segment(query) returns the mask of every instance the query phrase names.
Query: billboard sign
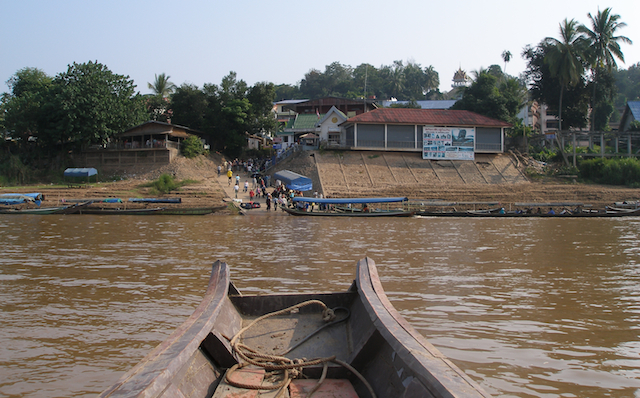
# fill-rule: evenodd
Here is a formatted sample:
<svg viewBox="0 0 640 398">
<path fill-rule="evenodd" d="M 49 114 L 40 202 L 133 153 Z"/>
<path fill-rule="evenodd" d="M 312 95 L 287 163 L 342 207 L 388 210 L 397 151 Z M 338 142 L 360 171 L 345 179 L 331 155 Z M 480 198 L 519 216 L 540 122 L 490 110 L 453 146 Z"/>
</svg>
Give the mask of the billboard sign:
<svg viewBox="0 0 640 398">
<path fill-rule="evenodd" d="M 438 160 L 474 160 L 475 136 L 475 128 L 441 127 L 429 127 L 425 126 L 423 129 L 423 159 Z"/>
</svg>

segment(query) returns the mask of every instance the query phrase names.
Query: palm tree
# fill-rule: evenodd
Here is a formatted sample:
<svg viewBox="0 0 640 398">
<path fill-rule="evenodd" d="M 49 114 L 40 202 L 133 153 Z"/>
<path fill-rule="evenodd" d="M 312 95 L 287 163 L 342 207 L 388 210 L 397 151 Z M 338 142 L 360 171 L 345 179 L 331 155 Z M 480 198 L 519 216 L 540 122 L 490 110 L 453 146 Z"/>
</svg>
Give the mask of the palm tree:
<svg viewBox="0 0 640 398">
<path fill-rule="evenodd" d="M 611 14 L 611 8 L 606 8 L 602 11 L 598 10 L 598 13 L 594 16 L 589 13 L 588 17 L 591 23 L 591 29 L 583 25 L 578 27 L 579 32 L 585 36 L 589 44 L 588 60 L 592 74 L 593 83 L 591 129 L 595 129 L 595 96 L 599 70 L 605 70 L 610 71 L 617 67 L 616 58 L 624 63 L 624 56 L 620 48 L 620 42 L 632 45 L 632 41 L 626 36 L 615 36 L 617 30 L 626 26 L 625 22 L 619 22 L 620 16 L 617 14 Z"/>
<path fill-rule="evenodd" d="M 169 81 L 170 76 L 166 76 L 163 72 L 159 75 L 155 75 L 155 79 L 154 84 L 148 83 L 148 88 L 153 90 L 154 94 L 162 97 L 163 98 L 169 97 L 177 88 L 175 84 Z"/>
<path fill-rule="evenodd" d="M 428 93 L 433 90 L 437 90 L 440 84 L 438 72 L 435 70 L 433 66 L 428 66 L 430 67 L 425 67 L 424 71 L 425 75 L 425 88 Z"/>
<path fill-rule="evenodd" d="M 508 61 L 509 63 L 513 55 L 509 52 L 511 51 L 504 50 L 501 56 L 505 63 L 504 73 L 506 73 L 506 68 Z"/>
<path fill-rule="evenodd" d="M 562 102 L 564 91 L 568 86 L 572 86 L 579 82 L 584 72 L 584 67 L 582 61 L 582 49 L 584 45 L 584 37 L 578 31 L 578 24 L 574 19 L 570 20 L 565 19 L 560 25 L 561 40 L 549 37 L 544 40 L 549 47 L 545 60 L 549 67 L 552 76 L 558 78 L 560 85 L 560 91 L 558 111 L 558 118 L 559 122 L 558 131 L 562 131 Z"/>
<path fill-rule="evenodd" d="M 392 97 L 399 98 L 402 93 L 404 89 L 404 67 L 402 61 L 394 61 L 394 64 L 391 69 L 390 82 L 390 86 Z"/>
</svg>

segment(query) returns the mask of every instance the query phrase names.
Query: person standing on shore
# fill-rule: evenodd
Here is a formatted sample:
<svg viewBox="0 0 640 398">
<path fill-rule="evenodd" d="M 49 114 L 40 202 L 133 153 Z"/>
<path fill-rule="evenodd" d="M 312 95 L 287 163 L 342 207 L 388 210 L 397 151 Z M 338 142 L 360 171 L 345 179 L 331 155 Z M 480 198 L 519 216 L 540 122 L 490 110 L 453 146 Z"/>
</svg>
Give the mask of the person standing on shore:
<svg viewBox="0 0 640 398">
<path fill-rule="evenodd" d="M 236 183 L 234 186 L 235 198 L 237 199 L 238 197 L 239 185 Z"/>
<path fill-rule="evenodd" d="M 227 172 L 228 181 L 228 185 L 230 186 L 233 176 L 233 172 L 229 169 Z"/>
<path fill-rule="evenodd" d="M 267 211 L 270 211 L 271 209 L 271 194 L 268 194 L 266 198 L 266 203 Z"/>
</svg>

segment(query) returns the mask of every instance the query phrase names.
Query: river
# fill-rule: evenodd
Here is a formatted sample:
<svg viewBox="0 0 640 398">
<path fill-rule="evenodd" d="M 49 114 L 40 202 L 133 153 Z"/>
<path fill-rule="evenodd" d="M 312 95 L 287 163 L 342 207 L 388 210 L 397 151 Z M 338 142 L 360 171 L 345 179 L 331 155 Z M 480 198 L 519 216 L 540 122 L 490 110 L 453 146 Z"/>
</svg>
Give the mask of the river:
<svg viewBox="0 0 640 398">
<path fill-rule="evenodd" d="M 366 255 L 375 260 L 384 287 L 392 303 L 411 324 L 462 369 L 495 397 L 640 397 L 640 246 L 640 218 L 584 219 L 389 218 L 378 219 L 271 216 L 28 216 L 0 215 L 0 397 L 93 397 L 118 379 L 189 316 L 204 294 L 212 262 L 220 258 L 230 264 L 232 280 L 243 293 L 311 291 L 339 291 L 346 290 L 355 276 L 355 262 Z"/>
</svg>

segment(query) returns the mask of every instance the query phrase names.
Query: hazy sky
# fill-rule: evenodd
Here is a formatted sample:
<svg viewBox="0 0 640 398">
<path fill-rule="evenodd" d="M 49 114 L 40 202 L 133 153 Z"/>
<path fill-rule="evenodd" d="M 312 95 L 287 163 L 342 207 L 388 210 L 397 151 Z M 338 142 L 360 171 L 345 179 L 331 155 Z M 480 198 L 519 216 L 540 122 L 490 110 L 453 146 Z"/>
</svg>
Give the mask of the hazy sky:
<svg viewBox="0 0 640 398">
<path fill-rule="evenodd" d="M 315 1 L 200 0 L 172 1 L 0 0 L 0 92 L 8 91 L 6 81 L 21 68 L 37 67 L 51 76 L 66 71 L 69 64 L 98 60 L 113 72 L 131 77 L 141 93 L 148 93 L 147 82 L 153 82 L 155 74 L 166 73 L 175 84 L 191 83 L 201 87 L 205 83 L 219 84 L 224 76 L 233 71 L 250 85 L 260 81 L 297 84 L 311 68 L 324 71 L 326 65 L 336 61 L 353 67 L 366 62 L 377 67 L 392 64 L 394 60 L 413 61 L 424 67 L 432 65 L 440 75 L 441 91 L 450 91 L 453 74 L 460 67 L 468 72 L 495 64 L 505 67 L 501 55 L 506 49 L 513 54 L 505 72 L 516 76 L 524 70 L 525 63 L 520 54 L 527 44 L 535 45 L 548 36 L 559 37 L 559 24 L 565 17 L 588 24 L 587 14 L 609 7 L 629 25 L 618 32 L 634 40 L 634 45 L 622 45 L 626 63 L 618 65 L 625 68 L 640 61 L 640 0 L 612 0 L 608 2 L 587 0 L 526 1 L 522 0 L 457 0 L 435 1 L 423 0 Z"/>
</svg>

